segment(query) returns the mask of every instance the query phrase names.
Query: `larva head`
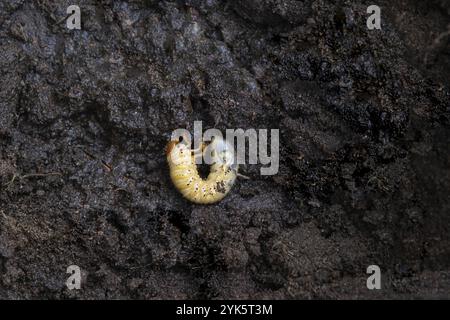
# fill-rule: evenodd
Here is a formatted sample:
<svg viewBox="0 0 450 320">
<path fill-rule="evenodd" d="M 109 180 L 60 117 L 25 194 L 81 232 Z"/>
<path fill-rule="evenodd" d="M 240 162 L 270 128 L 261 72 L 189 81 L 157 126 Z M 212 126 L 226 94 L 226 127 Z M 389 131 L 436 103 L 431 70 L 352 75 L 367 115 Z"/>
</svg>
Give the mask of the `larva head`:
<svg viewBox="0 0 450 320">
<path fill-rule="evenodd" d="M 183 139 L 182 141 L 176 140 L 171 140 L 168 144 L 166 148 L 166 155 L 169 162 L 169 163 L 174 164 L 179 164 L 190 160 L 191 158 L 191 154 L 190 149 L 187 145 Z"/>
<path fill-rule="evenodd" d="M 184 132 L 177 134 L 174 133 L 166 147 L 166 155 L 168 156 L 174 151 L 178 151 L 185 148 L 190 148 L 191 140 L 191 139 L 188 133 Z"/>
<path fill-rule="evenodd" d="M 177 141 L 171 141 L 167 144 L 166 149 L 166 156 L 167 156 L 171 153 L 173 149 L 179 142 Z"/>
</svg>

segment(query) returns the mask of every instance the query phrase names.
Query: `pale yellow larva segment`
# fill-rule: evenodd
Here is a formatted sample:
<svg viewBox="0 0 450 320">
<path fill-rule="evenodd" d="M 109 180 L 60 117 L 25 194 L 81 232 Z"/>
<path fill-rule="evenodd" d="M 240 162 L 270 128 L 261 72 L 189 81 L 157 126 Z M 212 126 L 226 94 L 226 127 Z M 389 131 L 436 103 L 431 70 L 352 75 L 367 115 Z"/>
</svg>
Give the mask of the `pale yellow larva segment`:
<svg viewBox="0 0 450 320">
<path fill-rule="evenodd" d="M 170 169 L 171 178 L 178 191 L 187 199 L 195 203 L 202 204 L 209 204 L 217 202 L 221 200 L 227 195 L 236 179 L 236 172 L 223 165 L 212 165 L 208 178 L 204 180 L 199 176 L 196 164 L 190 150 L 183 145 L 179 144 L 174 147 L 169 153 L 167 157 Z"/>
</svg>

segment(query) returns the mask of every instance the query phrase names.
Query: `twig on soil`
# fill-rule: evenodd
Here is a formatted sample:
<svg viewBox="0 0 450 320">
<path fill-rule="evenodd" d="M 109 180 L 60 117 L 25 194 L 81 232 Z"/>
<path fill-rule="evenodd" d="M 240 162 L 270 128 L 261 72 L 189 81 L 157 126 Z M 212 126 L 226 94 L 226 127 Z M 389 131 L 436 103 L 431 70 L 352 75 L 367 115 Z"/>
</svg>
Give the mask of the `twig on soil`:
<svg viewBox="0 0 450 320">
<path fill-rule="evenodd" d="M 424 62 L 426 66 L 429 63 L 430 57 L 429 57 L 432 53 L 432 51 L 436 50 L 443 41 L 444 40 L 448 37 L 450 36 L 450 24 L 448 25 L 447 26 L 447 30 L 441 33 L 435 38 L 433 42 L 429 47 L 429 48 L 424 57 Z"/>
<path fill-rule="evenodd" d="M 38 174 L 40 173 L 31 174 L 27 174 L 22 176 L 15 174 L 14 175 L 10 182 L 9 182 L 5 185 L 8 187 L 14 183 L 16 179 L 21 180 L 30 178 L 35 177 L 42 177 L 53 176 L 57 175 L 62 176 L 62 173 L 58 172 L 52 172 L 48 173 L 44 173 Z"/>
</svg>

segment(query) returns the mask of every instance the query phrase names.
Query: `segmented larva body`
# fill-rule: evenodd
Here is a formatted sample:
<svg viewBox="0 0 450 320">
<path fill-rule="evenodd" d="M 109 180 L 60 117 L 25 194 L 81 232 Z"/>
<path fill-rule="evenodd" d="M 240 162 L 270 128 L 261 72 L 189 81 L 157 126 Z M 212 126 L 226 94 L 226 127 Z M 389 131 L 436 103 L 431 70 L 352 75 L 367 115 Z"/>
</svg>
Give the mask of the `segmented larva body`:
<svg viewBox="0 0 450 320">
<path fill-rule="evenodd" d="M 210 172 L 206 180 L 200 177 L 192 150 L 184 142 L 173 141 L 169 142 L 166 152 L 172 181 L 180 193 L 187 199 L 198 204 L 209 204 L 217 202 L 223 199 L 231 189 L 237 177 L 237 166 L 232 159 L 233 154 L 229 145 L 223 139 L 215 139 L 211 144 L 212 154 L 215 154 L 214 161 L 210 168 Z"/>
</svg>

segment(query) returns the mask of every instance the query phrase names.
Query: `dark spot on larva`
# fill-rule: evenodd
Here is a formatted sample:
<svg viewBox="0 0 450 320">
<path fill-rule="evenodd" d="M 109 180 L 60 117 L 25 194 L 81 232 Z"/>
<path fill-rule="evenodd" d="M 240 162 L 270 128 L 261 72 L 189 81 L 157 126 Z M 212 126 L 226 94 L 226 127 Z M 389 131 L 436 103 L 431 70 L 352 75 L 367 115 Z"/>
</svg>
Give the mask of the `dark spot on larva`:
<svg viewBox="0 0 450 320">
<path fill-rule="evenodd" d="M 216 190 L 221 193 L 226 193 L 226 187 L 224 182 L 222 181 L 218 181 L 216 184 Z"/>
</svg>

